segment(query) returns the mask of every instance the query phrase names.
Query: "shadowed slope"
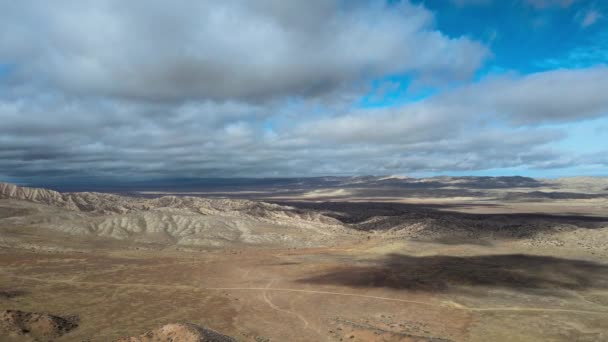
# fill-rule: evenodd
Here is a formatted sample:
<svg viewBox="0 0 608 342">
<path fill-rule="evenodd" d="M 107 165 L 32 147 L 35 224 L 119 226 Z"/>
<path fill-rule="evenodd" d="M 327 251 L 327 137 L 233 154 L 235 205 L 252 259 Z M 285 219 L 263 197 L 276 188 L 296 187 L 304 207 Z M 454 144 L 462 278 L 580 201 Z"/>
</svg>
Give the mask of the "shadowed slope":
<svg viewBox="0 0 608 342">
<path fill-rule="evenodd" d="M 599 288 L 604 289 L 608 288 L 608 265 L 585 261 L 542 256 L 516 254 L 510 255 L 490 255 L 461 257 L 455 256 L 429 256 L 419 257 L 396 254 L 391 254 L 376 265 L 368 266 L 344 266 L 324 274 L 299 280 L 303 283 L 340 285 L 354 287 L 380 287 L 420 291 L 447 291 L 452 286 L 478 286 L 507 288 L 520 290 L 531 289 L 565 289 L 574 290 Z"/>
</svg>

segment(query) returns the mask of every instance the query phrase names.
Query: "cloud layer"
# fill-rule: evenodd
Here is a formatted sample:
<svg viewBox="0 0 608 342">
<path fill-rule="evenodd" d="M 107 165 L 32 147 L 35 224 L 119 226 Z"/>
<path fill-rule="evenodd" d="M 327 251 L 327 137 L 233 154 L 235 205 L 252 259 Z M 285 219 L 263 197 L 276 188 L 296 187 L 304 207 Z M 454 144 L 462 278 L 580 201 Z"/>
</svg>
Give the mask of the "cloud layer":
<svg viewBox="0 0 608 342">
<path fill-rule="evenodd" d="M 392 5 L 332 0 L 324 1 L 289 2 L 272 0 L 250 1 L 178 1 L 169 5 L 164 1 L 88 1 L 78 2 L 59 0 L 49 6 L 45 1 L 5 2 L 0 8 L 2 14 L 0 58 L 19 61 L 15 71 L 24 80 L 41 79 L 68 92 L 89 93 L 151 101 L 202 99 L 220 100 L 241 99 L 246 101 L 291 96 L 315 97 L 364 86 L 366 81 L 388 74 L 411 73 L 427 78 L 451 80 L 468 78 L 489 54 L 485 46 L 466 38 L 450 38 L 433 29 L 433 15 L 422 7 L 403 3 Z"/>
<path fill-rule="evenodd" d="M 0 78 L 0 178 L 22 179 L 52 177 L 130 177 L 305 176 L 335 174 L 390 174 L 416 172 L 465 171 L 526 166 L 538 168 L 565 167 L 581 162 L 582 157 L 565 157 L 551 145 L 567 135 L 551 125 L 606 116 L 608 107 L 608 68 L 601 66 L 584 69 L 560 69 L 525 75 L 510 73 L 470 80 L 491 55 L 488 47 L 468 37 L 451 37 L 437 30 L 433 13 L 423 7 L 406 2 L 390 5 L 381 2 L 324 0 L 302 2 L 256 1 L 165 2 L 161 1 L 55 1 L 51 3 L 36 0 L 0 3 L 0 63 L 7 71 Z M 377 108 L 359 106 L 360 98 L 370 91 L 372 83 L 396 76 L 422 84 L 433 84 L 437 91 L 421 100 Z"/>
</svg>

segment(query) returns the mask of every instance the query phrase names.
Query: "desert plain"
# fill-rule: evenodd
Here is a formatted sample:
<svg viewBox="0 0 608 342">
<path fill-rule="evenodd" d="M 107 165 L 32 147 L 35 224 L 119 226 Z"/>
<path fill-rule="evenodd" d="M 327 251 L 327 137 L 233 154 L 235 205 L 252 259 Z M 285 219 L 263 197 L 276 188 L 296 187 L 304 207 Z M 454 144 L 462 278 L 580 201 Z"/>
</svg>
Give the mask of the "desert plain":
<svg viewBox="0 0 608 342">
<path fill-rule="evenodd" d="M 519 177 L 440 177 L 425 179 L 394 177 L 334 177 L 215 189 L 202 186 L 188 190 L 132 189 L 125 193 L 63 192 L 0 183 L 0 308 L 5 318 L 0 325 L 0 341 L 112 341 L 132 337 L 134 341 L 147 341 L 159 336 L 145 333 L 173 323 L 193 324 L 237 341 L 608 341 L 608 178 L 576 178 L 541 180 Z M 58 319 L 42 327 L 26 314 L 42 314 Z"/>
</svg>

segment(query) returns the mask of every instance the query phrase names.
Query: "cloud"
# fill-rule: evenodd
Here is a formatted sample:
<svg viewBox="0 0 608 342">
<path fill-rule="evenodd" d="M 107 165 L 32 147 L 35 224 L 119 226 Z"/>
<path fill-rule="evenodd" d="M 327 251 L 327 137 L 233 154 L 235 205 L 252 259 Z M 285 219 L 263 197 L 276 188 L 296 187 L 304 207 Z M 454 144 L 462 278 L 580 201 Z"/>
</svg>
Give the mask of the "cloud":
<svg viewBox="0 0 608 342">
<path fill-rule="evenodd" d="M 466 134 L 468 130 L 478 128 L 481 132 L 486 124 L 499 122 L 512 127 L 533 126 L 585 120 L 608 115 L 608 99 L 605 95 L 608 91 L 608 67 L 596 67 L 587 69 L 557 70 L 525 75 L 509 75 L 484 78 L 479 82 L 454 89 L 413 104 L 384 109 L 359 110 L 347 114 L 304 123 L 299 129 L 299 135 L 312 137 L 315 142 L 326 141 L 334 143 L 377 142 L 398 143 L 427 142 Z"/>
<path fill-rule="evenodd" d="M 284 96 L 319 97 L 337 91 L 357 91 L 371 79 L 389 74 L 412 74 L 430 79 L 461 80 L 468 78 L 483 62 L 489 54 L 487 48 L 475 41 L 462 37 L 449 38 L 433 28 L 433 14 L 423 7 L 404 2 L 388 6 L 383 1 L 363 2 L 345 2 L 337 0 L 320 0 L 301 2 L 288 2 L 274 0 L 248 1 L 180 1 L 169 3 L 162 1 L 55 1 L 51 4 L 45 1 L 28 0 L 18 2 L 3 2 L 0 6 L 0 59 L 16 65 L 14 74 L 24 82 L 36 81 L 74 93 L 110 96 L 149 101 L 178 101 L 194 99 L 261 101 Z"/>
<path fill-rule="evenodd" d="M 598 68 L 582 70 L 560 70 L 524 76 L 511 75 L 484 79 L 474 84 L 457 88 L 415 103 L 389 108 L 347 110 L 341 113 L 329 108 L 321 115 L 305 115 L 311 110 L 307 103 L 276 106 L 230 102 L 197 101 L 182 104 L 142 103 L 116 99 L 94 101 L 84 97 L 36 96 L 39 91 L 31 89 L 31 96 L 4 98 L 0 101 L 0 116 L 4 122 L 0 129 L 0 156 L 3 174 L 8 177 L 73 177 L 87 175 L 94 177 L 143 177 L 288 176 L 339 174 L 373 174 L 481 170 L 491 168 L 524 167 L 546 168 L 573 165 L 581 161 L 552 149 L 550 145 L 566 136 L 562 130 L 543 126 L 547 124 L 576 121 L 607 115 L 608 102 L 605 98 L 607 68 Z"/>
<path fill-rule="evenodd" d="M 445 102 L 452 105 L 461 105 L 470 99 L 469 106 L 479 113 L 494 114 L 516 125 L 530 125 L 574 121 L 594 118 L 608 114 L 608 99 L 605 95 L 608 90 L 608 67 L 604 66 L 582 69 L 559 69 L 520 76 L 489 77 L 480 82 L 457 90 L 444 96 Z"/>
<path fill-rule="evenodd" d="M 295 176 L 463 171 L 518 167 L 560 167 L 591 161 L 564 155 L 550 147 L 565 137 L 564 130 L 550 126 L 606 116 L 608 109 L 608 68 L 604 66 L 552 70 L 529 75 L 507 74 L 467 81 L 489 54 L 486 47 L 468 38 L 447 36 L 433 27 L 434 15 L 425 8 L 405 2 L 393 6 L 378 2 L 313 1 L 307 2 L 262 1 L 198 2 L 179 1 L 169 6 L 164 2 L 72 1 L 31 1 L 0 3 L 0 64 L 9 66 L 0 78 L 0 178 L 12 180 L 85 177 L 114 178 L 269 176 Z M 428 80 L 448 82 L 425 99 L 384 108 L 358 108 L 362 91 L 376 83 L 378 97 L 400 85 L 403 72 L 412 83 Z"/>
<path fill-rule="evenodd" d="M 596 10 L 589 10 L 577 16 L 580 23 L 581 27 L 585 28 L 591 26 L 597 22 L 598 20 L 602 18 L 602 13 Z"/>
</svg>

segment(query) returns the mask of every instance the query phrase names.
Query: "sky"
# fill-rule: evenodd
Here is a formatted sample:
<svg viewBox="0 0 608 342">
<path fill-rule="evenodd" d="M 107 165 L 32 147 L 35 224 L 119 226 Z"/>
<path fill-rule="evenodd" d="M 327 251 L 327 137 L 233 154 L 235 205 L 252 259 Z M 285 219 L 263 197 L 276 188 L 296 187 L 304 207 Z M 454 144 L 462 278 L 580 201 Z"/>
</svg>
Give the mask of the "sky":
<svg viewBox="0 0 608 342">
<path fill-rule="evenodd" d="M 600 0 L 314 0 L 306 1 L 260 0 L 185 1 L 135 0 L 55 0 L 0 1 L 0 181 L 15 182 L 129 180 L 225 177 L 298 177 L 332 175 L 406 175 L 410 176 L 469 175 L 553 177 L 608 174 L 608 1 Z"/>
</svg>

